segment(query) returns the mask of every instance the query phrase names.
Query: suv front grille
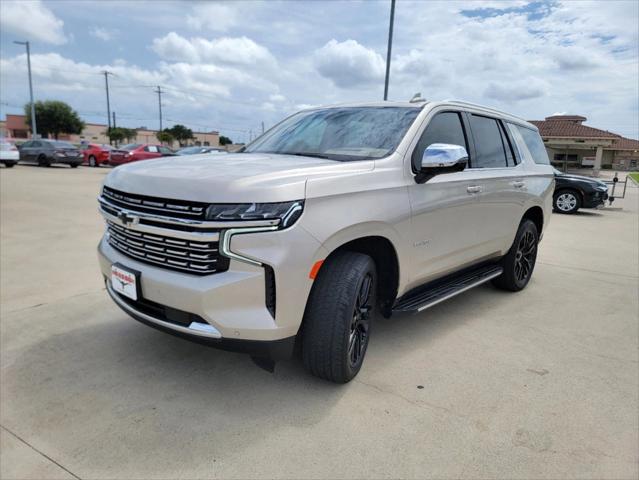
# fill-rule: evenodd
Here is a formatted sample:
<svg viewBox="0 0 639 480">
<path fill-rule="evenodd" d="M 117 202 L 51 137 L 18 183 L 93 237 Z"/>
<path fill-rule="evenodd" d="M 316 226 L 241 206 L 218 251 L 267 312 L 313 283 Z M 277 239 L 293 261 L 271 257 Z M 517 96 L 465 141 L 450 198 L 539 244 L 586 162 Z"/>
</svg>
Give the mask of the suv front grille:
<svg viewBox="0 0 639 480">
<path fill-rule="evenodd" d="M 131 229 L 119 225 L 107 219 L 107 239 L 109 244 L 118 251 L 137 260 L 170 269 L 200 275 L 206 275 L 228 270 L 229 265 L 229 259 L 219 254 L 219 245 L 217 241 L 202 242 L 158 235 Z"/>
<path fill-rule="evenodd" d="M 204 220 L 208 203 L 192 202 L 181 200 L 172 200 L 127 193 L 116 190 L 105 186 L 102 192 L 103 197 L 112 204 L 129 210 L 176 218 L 196 220 Z"/>
</svg>

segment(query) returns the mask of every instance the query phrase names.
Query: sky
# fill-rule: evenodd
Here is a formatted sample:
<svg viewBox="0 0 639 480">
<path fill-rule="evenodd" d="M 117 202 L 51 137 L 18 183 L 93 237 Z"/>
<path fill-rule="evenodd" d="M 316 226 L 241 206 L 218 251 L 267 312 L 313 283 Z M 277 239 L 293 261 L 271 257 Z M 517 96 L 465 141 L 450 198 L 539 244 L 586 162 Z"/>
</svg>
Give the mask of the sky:
<svg viewBox="0 0 639 480">
<path fill-rule="evenodd" d="M 106 123 L 105 69 L 109 73 L 111 108 L 116 114 L 118 126 L 158 128 L 158 97 L 154 90 L 160 85 L 165 128 L 178 122 L 198 131 L 216 130 L 238 142 L 245 142 L 267 127 L 300 109 L 326 104 L 383 100 L 390 1 L 263 1 L 207 2 L 185 1 L 56 1 L 1 0 L 0 5 L 0 119 L 7 113 L 21 113 L 29 99 L 25 47 L 12 41 L 30 40 L 35 100 L 57 99 L 69 103 L 87 122 Z M 430 100 L 459 99 L 487 105 L 534 121 L 555 114 L 579 114 L 588 118 L 586 124 L 639 139 L 639 0 L 613 1 L 421 1 L 397 0 L 390 77 L 389 100 L 408 101 L 416 92 Z"/>
</svg>

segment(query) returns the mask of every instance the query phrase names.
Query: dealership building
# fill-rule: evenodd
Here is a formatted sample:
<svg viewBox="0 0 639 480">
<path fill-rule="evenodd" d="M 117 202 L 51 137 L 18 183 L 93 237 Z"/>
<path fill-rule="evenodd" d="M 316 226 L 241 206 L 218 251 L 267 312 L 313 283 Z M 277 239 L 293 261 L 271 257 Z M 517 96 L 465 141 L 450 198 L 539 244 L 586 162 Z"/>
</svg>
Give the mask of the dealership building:
<svg viewBox="0 0 639 480">
<path fill-rule="evenodd" d="M 532 121 L 538 128 L 547 150 L 550 159 L 553 164 L 563 169 L 591 167 L 595 169 L 632 170 L 637 170 L 639 163 L 639 141 L 632 139 L 607 131 L 584 125 L 586 117 L 575 115 L 556 115 L 548 117 L 541 121 Z"/>
</svg>

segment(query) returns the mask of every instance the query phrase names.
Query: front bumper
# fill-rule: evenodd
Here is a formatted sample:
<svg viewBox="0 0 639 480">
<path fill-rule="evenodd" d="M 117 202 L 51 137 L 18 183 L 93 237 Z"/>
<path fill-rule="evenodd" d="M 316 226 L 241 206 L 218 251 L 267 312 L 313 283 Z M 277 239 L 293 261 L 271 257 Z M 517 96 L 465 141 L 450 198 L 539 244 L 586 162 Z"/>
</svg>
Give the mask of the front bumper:
<svg viewBox="0 0 639 480">
<path fill-rule="evenodd" d="M 607 191 L 602 191 L 596 190 L 596 191 L 585 194 L 584 197 L 583 208 L 602 208 L 609 196 Z"/>
<path fill-rule="evenodd" d="M 280 351 L 298 332 L 312 283 L 308 276 L 311 267 L 322 255 L 320 244 L 300 226 L 296 225 L 286 230 L 239 234 L 232 237 L 232 251 L 258 260 L 273 269 L 276 285 L 275 316 L 268 310 L 266 299 L 266 271 L 264 267 L 231 259 L 227 271 L 201 276 L 173 271 L 136 260 L 116 250 L 103 238 L 97 248 L 101 271 L 107 283 L 107 290 L 118 306 L 134 318 L 161 330 L 202 343 L 206 343 L 220 348 L 244 351 Z M 207 334 L 200 324 L 190 327 L 189 323 L 179 323 L 134 304 L 110 289 L 111 266 L 116 263 L 140 272 L 141 298 L 154 304 L 187 314 L 212 327 Z"/>
<path fill-rule="evenodd" d="M 284 360 L 291 357 L 294 351 L 296 336 L 276 340 L 266 341 L 242 340 L 223 338 L 220 333 L 211 326 L 207 325 L 196 326 L 194 321 L 188 326 L 183 326 L 170 321 L 164 320 L 140 310 L 133 304 L 113 290 L 110 285 L 110 281 L 106 280 L 107 291 L 113 300 L 120 308 L 134 319 L 146 325 L 172 335 L 205 345 L 224 350 L 245 353 L 255 357 L 266 358 L 273 360 Z"/>
</svg>

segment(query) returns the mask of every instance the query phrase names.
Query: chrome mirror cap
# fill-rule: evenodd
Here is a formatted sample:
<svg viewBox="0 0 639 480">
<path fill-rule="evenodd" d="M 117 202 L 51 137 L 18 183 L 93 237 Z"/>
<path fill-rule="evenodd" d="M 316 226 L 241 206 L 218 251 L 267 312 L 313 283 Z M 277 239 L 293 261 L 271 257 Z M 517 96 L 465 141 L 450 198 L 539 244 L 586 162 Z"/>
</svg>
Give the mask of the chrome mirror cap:
<svg viewBox="0 0 639 480">
<path fill-rule="evenodd" d="M 465 148 L 458 145 L 440 143 L 436 143 L 428 146 L 424 152 L 421 163 L 421 168 L 424 169 L 450 167 L 461 164 L 465 165 L 468 161 L 468 154 Z"/>
</svg>

